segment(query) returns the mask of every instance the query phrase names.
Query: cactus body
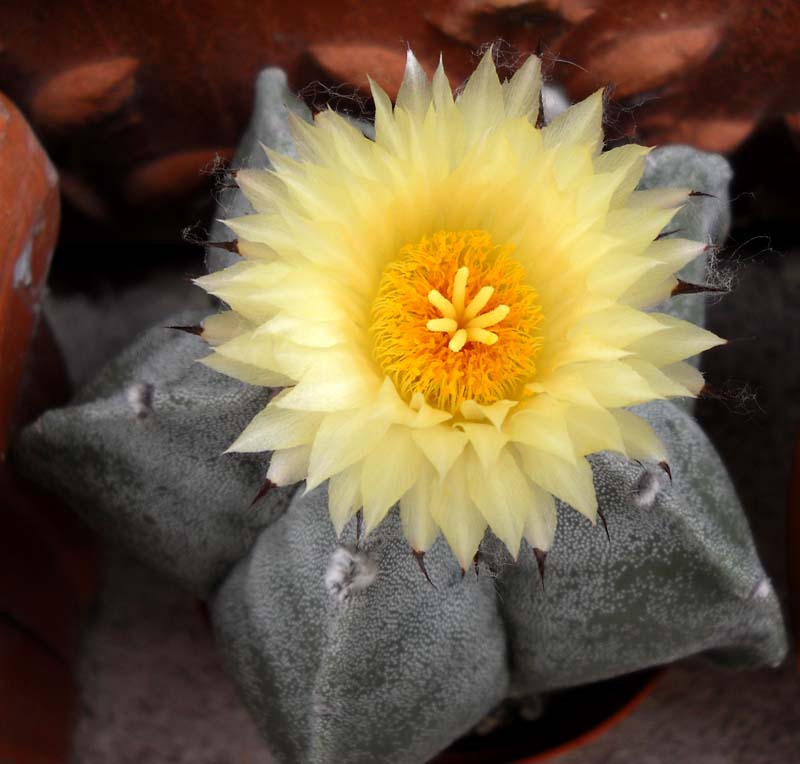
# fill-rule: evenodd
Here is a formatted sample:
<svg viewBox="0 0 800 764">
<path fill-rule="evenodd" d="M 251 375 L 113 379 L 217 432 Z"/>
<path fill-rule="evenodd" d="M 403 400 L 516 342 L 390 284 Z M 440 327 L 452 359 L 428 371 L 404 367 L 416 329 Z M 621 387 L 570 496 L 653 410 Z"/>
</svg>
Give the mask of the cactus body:
<svg viewBox="0 0 800 764">
<path fill-rule="evenodd" d="M 296 764 L 420 764 L 470 728 L 503 698 L 528 696 L 704 653 L 725 665 L 746 666 L 778 663 L 786 650 L 780 608 L 756 554 L 744 515 L 719 457 L 686 408 L 660 401 L 639 408 L 667 446 L 674 481 L 661 478 L 642 488 L 642 466 L 606 452 L 592 457 L 595 484 L 609 534 L 561 504 L 555 544 L 543 562 L 525 544 L 516 563 L 490 535 L 483 543 L 481 563 L 465 575 L 441 538 L 424 557 L 428 581 L 402 535 L 397 509 L 367 538 L 358 540 L 355 520 L 338 541 L 327 514 L 325 486 L 309 493 L 276 488 L 251 507 L 264 475 L 265 457 L 222 454 L 265 400 L 265 393 L 193 363 L 206 349 L 198 338 L 157 327 L 119 358 L 68 408 L 50 412 L 24 433 L 17 456 L 24 469 L 65 497 L 96 526 L 129 544 L 145 561 L 210 600 L 214 626 L 228 666 L 278 762 Z M 694 198 L 675 221 L 685 237 L 719 242 L 727 229 L 729 168 L 722 158 L 677 146 L 651 154 L 643 186 L 683 185 L 715 196 Z M 239 156 L 254 161 L 257 140 L 287 150 L 286 102 L 299 113 L 280 72 L 268 71 L 260 76 L 257 112 Z M 361 549 L 378 568 L 374 583 L 348 596 L 332 596 L 325 588 L 326 570 L 340 542 Z M 703 296 L 689 295 L 672 300 L 668 310 L 702 324 Z M 231 190 L 222 199 L 224 215 L 246 212 L 242 198 Z M 212 269 L 229 264 L 224 250 L 214 250 L 207 259 Z M 681 277 L 702 284 L 702 262 Z M 148 395 L 131 399 L 130 389 L 147 384 Z M 538 564 L 544 562 L 545 580 L 540 584 Z"/>
</svg>

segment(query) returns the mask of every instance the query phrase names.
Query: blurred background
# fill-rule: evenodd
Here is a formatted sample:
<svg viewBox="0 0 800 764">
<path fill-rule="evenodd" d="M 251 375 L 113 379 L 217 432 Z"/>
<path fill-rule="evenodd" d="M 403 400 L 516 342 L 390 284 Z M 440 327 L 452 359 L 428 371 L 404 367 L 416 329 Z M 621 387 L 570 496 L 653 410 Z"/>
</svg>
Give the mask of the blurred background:
<svg viewBox="0 0 800 764">
<path fill-rule="evenodd" d="M 360 119 L 372 116 L 366 73 L 395 94 L 409 45 L 430 73 L 442 54 L 454 88 L 462 83 L 489 42 L 509 76 L 523 55 L 540 54 L 546 79 L 574 101 L 609 83 L 613 88 L 606 124 L 609 146 L 634 140 L 649 145 L 684 143 L 726 155 L 733 167 L 733 229 L 719 262 L 738 277 L 733 295 L 709 305 L 709 327 L 737 340 L 703 366 L 710 381 L 730 391 L 728 402 L 702 401 L 698 415 L 728 464 L 749 514 L 762 558 L 789 610 L 790 564 L 800 559 L 800 507 L 787 512 L 800 407 L 800 4 L 794 0 L 395 0 L 390 2 L 239 0 L 116 0 L 0 0 L 0 158 L 0 338 L 3 405 L 1 455 L 15 426 L 46 406 L 60 403 L 135 335 L 179 308 L 205 306 L 205 297 L 188 282 L 204 268 L 202 247 L 226 169 L 251 114 L 255 76 L 266 65 L 285 69 L 291 86 L 316 112 L 329 105 Z M 0 489 L 7 502 L 0 515 L 0 761 L 91 764 L 103 762 L 268 762 L 261 744 L 219 665 L 200 606 L 115 549 L 103 549 L 51 498 L 17 484 L 0 462 Z M 564 764 L 663 764 L 680 761 L 720 764 L 791 764 L 800 760 L 800 685 L 791 662 L 779 670 L 724 676 L 691 661 L 670 669 L 649 697 L 613 731 L 578 752 L 557 754 Z"/>
<path fill-rule="evenodd" d="M 280 66 L 288 73 L 290 85 L 318 111 L 331 102 L 358 115 L 370 115 L 366 73 L 396 92 L 403 70 L 407 44 L 431 72 L 442 54 L 454 86 L 459 85 L 475 65 L 477 49 L 498 40 L 499 61 L 512 69 L 522 55 L 537 51 L 543 58 L 545 76 L 577 100 L 610 83 L 615 107 L 609 117 L 611 138 L 652 144 L 685 143 L 731 156 L 737 167 L 737 184 L 759 194 L 738 206 L 742 216 L 786 224 L 798 201 L 796 148 L 800 129 L 800 89 L 796 86 L 800 63 L 800 5 L 792 0 L 405 0 L 365 3 L 354 0 L 297 2 L 222 0 L 132 2 L 30 0 L 22 4 L 3 0 L 0 34 L 0 88 L 25 114 L 58 169 L 64 201 L 64 238 L 107 241 L 111 237 L 133 240 L 177 241 L 183 227 L 202 220 L 209 211 L 215 166 L 231 157 L 249 117 L 255 76 L 264 66 Z"/>
</svg>

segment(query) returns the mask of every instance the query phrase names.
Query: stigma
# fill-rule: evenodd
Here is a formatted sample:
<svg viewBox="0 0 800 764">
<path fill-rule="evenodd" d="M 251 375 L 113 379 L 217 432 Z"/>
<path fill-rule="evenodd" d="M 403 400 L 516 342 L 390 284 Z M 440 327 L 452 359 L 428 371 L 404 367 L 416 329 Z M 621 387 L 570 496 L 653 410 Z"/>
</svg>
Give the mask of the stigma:
<svg viewBox="0 0 800 764">
<path fill-rule="evenodd" d="M 447 347 L 453 352 L 460 352 L 468 342 L 477 342 L 487 345 L 495 345 L 499 336 L 487 329 L 499 323 L 508 316 L 510 309 L 507 305 L 502 304 L 486 312 L 482 312 L 488 303 L 494 291 L 493 286 L 482 286 L 469 303 L 466 303 L 467 283 L 469 276 L 469 268 L 465 266 L 458 269 L 453 280 L 452 295 L 449 300 L 437 290 L 431 290 L 428 295 L 429 302 L 441 313 L 441 318 L 430 319 L 426 324 L 427 330 L 446 333 L 451 337 Z"/>
</svg>

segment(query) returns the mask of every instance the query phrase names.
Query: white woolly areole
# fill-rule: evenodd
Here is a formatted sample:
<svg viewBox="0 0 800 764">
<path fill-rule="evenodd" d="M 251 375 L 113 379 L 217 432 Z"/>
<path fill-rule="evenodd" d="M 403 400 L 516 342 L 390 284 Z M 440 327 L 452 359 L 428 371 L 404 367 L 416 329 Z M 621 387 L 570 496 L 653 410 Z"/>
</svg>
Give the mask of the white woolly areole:
<svg viewBox="0 0 800 764">
<path fill-rule="evenodd" d="M 631 500 L 634 506 L 640 509 L 648 509 L 652 507 L 660 492 L 666 488 L 669 483 L 669 478 L 664 470 L 659 466 L 645 466 L 642 472 L 637 479 L 631 494 Z"/>
<path fill-rule="evenodd" d="M 340 603 L 344 602 L 351 594 L 365 589 L 373 583 L 377 574 L 377 567 L 374 561 L 364 553 L 344 547 L 338 547 L 331 556 L 324 580 L 326 588 L 331 596 L 335 597 Z"/>
<path fill-rule="evenodd" d="M 151 412 L 154 392 L 154 385 L 147 383 L 134 383 L 127 388 L 126 393 L 126 398 L 129 404 L 138 418 L 145 418 Z"/>
</svg>

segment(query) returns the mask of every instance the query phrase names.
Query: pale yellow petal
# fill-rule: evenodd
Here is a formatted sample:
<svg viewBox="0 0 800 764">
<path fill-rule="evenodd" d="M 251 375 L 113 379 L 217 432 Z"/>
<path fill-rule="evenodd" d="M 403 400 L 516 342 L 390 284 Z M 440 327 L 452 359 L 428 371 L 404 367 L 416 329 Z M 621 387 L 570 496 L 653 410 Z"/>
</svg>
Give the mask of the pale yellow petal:
<svg viewBox="0 0 800 764">
<path fill-rule="evenodd" d="M 543 489 L 565 502 L 594 522 L 597 514 L 597 499 L 594 487 L 591 467 L 585 459 L 579 459 L 573 464 L 533 447 L 515 444 L 515 448 L 521 454 L 525 472 L 529 478 Z"/>
<path fill-rule="evenodd" d="M 651 386 L 651 378 L 642 376 L 639 365 L 629 360 L 601 362 L 582 365 L 580 373 L 586 386 L 595 400 L 602 405 L 608 407 L 617 407 L 633 405 L 646 402 L 664 396 Z"/>
<path fill-rule="evenodd" d="M 644 338 L 648 341 L 651 335 L 665 331 L 666 326 L 651 314 L 645 313 L 628 306 L 616 304 L 590 314 L 585 318 L 577 322 L 568 332 L 568 339 L 576 341 L 588 336 L 593 337 L 617 348 L 627 348 L 633 343 Z"/>
<path fill-rule="evenodd" d="M 267 335 L 259 334 L 257 330 L 237 336 L 215 347 L 215 355 L 252 367 L 260 368 L 272 375 L 281 378 L 285 381 L 266 386 L 283 386 L 287 384 L 293 384 L 295 380 L 287 380 L 288 376 L 282 368 L 276 357 L 276 345 L 278 346 L 284 341 Z"/>
<path fill-rule="evenodd" d="M 529 394 L 547 393 L 555 399 L 584 406 L 596 406 L 600 404 L 593 396 L 585 380 L 584 375 L 576 371 L 574 367 L 563 367 L 548 375 L 540 381 L 526 385 L 525 391 Z"/>
<path fill-rule="evenodd" d="M 701 372 L 689 363 L 679 362 L 660 368 L 661 372 L 689 391 L 692 396 L 698 396 L 705 386 L 705 381 Z"/>
<path fill-rule="evenodd" d="M 293 384 L 293 380 L 280 373 L 225 357 L 217 352 L 198 360 L 204 365 L 214 370 L 252 385 L 267 387 L 281 387 Z"/>
<path fill-rule="evenodd" d="M 325 416 L 317 433 L 312 447 L 307 484 L 310 491 L 325 480 L 353 464 L 362 460 L 378 443 L 388 428 L 388 423 L 370 419 L 370 410 L 366 407 L 362 410 L 337 412 Z"/>
<path fill-rule="evenodd" d="M 664 461 L 668 458 L 663 444 L 647 422 L 640 417 L 628 411 L 622 409 L 611 412 L 617 423 L 629 457 L 634 459 L 645 460 Z"/>
<path fill-rule="evenodd" d="M 461 423 L 458 427 L 468 436 L 472 449 L 476 454 L 483 470 L 487 475 L 491 474 L 492 470 L 509 439 L 508 435 L 498 429 L 491 424 L 473 423 Z"/>
<path fill-rule="evenodd" d="M 412 437 L 420 449 L 442 478 L 446 476 L 463 451 L 468 441 L 468 437 L 462 432 L 445 425 L 439 425 L 430 428 L 413 432 Z"/>
<path fill-rule="evenodd" d="M 654 393 L 650 398 L 685 397 L 691 397 L 691 392 L 676 380 L 663 372 L 647 361 L 633 358 L 622 362 L 631 368 L 637 376 L 644 380 Z M 632 401 L 621 405 L 625 406 L 644 401 Z"/>
<path fill-rule="evenodd" d="M 656 188 L 632 192 L 627 201 L 628 208 L 636 208 L 673 209 L 681 206 L 687 201 L 691 189 L 669 188 Z"/>
<path fill-rule="evenodd" d="M 605 232 L 609 235 L 625 241 L 627 247 L 645 249 L 670 222 L 677 212 L 677 208 L 660 209 L 646 208 L 626 208 L 613 209 L 606 218 Z"/>
<path fill-rule="evenodd" d="M 418 393 L 412 396 L 411 408 L 416 412 L 414 418 L 408 425 L 413 428 L 428 428 L 452 419 L 452 415 L 448 412 L 435 408 L 426 403 L 421 394 Z"/>
<path fill-rule="evenodd" d="M 266 478 L 278 486 L 286 486 L 303 480 L 308 472 L 309 459 L 312 448 L 306 444 L 292 448 L 273 452 Z"/>
<path fill-rule="evenodd" d="M 361 495 L 360 491 L 362 464 L 359 462 L 348 467 L 331 477 L 328 486 L 328 498 L 329 512 L 338 537 L 342 533 L 346 525 L 362 505 Z"/>
<path fill-rule="evenodd" d="M 552 148 L 563 145 L 576 146 L 586 146 L 594 154 L 598 153 L 602 145 L 603 137 L 602 123 L 603 111 L 603 90 L 599 90 L 590 96 L 571 107 L 551 121 L 542 131 L 546 148 Z"/>
<path fill-rule="evenodd" d="M 247 215 L 235 218 L 220 220 L 239 237 L 248 241 L 268 243 L 263 241 L 263 237 L 268 233 L 280 217 L 272 213 L 259 212 L 255 214 Z"/>
<path fill-rule="evenodd" d="M 486 471 L 474 456 L 467 461 L 467 476 L 470 496 L 493 532 L 506 545 L 513 558 L 517 557 L 525 523 L 525 518 L 533 499 L 530 484 L 516 462 L 511 450 L 504 450 L 494 464 L 490 472 Z"/>
<path fill-rule="evenodd" d="M 501 428 L 506 419 L 508 414 L 514 407 L 518 405 L 518 401 L 508 400 L 500 400 L 490 404 L 480 404 L 472 400 L 465 400 L 462 404 L 460 409 L 462 414 L 467 420 L 474 421 L 489 420 L 496 428 Z"/>
<path fill-rule="evenodd" d="M 588 275 L 587 282 L 588 287 L 594 294 L 601 295 L 609 299 L 616 300 L 628 290 L 638 286 L 651 273 L 656 274 L 654 278 L 658 284 L 664 283 L 663 264 L 648 257 L 634 256 L 623 253 L 616 253 L 600 259 L 595 263 Z M 637 307 L 652 304 L 633 300 L 628 301 Z"/>
<path fill-rule="evenodd" d="M 291 204 L 291 199 L 286 185 L 276 173 L 269 170 L 249 169 L 245 168 L 236 171 L 236 180 L 237 184 L 245 196 L 255 209 L 260 212 L 271 212 L 278 206 Z"/>
<path fill-rule="evenodd" d="M 595 171 L 599 173 L 614 173 L 621 170 L 623 174 L 620 182 L 611 202 L 611 207 L 618 207 L 625 203 L 638 184 L 644 171 L 646 156 L 652 149 L 634 144 L 628 144 L 604 152 L 597 156 L 594 163 Z"/>
<path fill-rule="evenodd" d="M 422 465 L 419 476 L 415 483 L 400 499 L 400 512 L 404 533 L 413 550 L 420 552 L 427 551 L 436 539 L 439 533 L 439 529 L 431 513 L 431 499 L 434 482 L 439 480 L 431 468 Z"/>
<path fill-rule="evenodd" d="M 432 101 L 438 114 L 447 113 L 454 105 L 454 99 L 450 85 L 444 69 L 442 58 L 440 57 L 439 63 L 433 77 L 432 86 Z"/>
<path fill-rule="evenodd" d="M 320 411 L 339 411 L 361 407 L 365 402 L 373 400 L 379 389 L 381 380 L 369 364 L 356 356 L 331 351 L 327 353 L 319 352 L 315 362 L 280 402 L 281 407 L 301 410 Z"/>
<path fill-rule="evenodd" d="M 492 48 L 490 47 L 483 56 L 478 66 L 469 79 L 456 103 L 463 115 L 469 142 L 473 142 L 504 119 L 505 113 L 503 91 L 494 65 Z"/>
<path fill-rule="evenodd" d="M 431 498 L 431 515 L 440 528 L 463 570 L 470 566 L 487 527 L 487 522 L 475 505 L 469 495 L 465 459 L 459 459 L 453 466 L 450 476 L 445 480 L 435 480 L 432 485 Z"/>
<path fill-rule="evenodd" d="M 195 283 L 224 301 L 244 318 L 256 324 L 260 324 L 274 315 L 278 310 L 271 298 L 275 288 L 284 283 L 290 271 L 284 263 L 269 263 L 245 261 L 234 265 L 222 271 L 197 278 Z"/>
<path fill-rule="evenodd" d="M 570 437 L 577 455 L 583 456 L 606 450 L 626 454 L 625 445 L 616 421 L 608 410 L 598 407 L 569 406 L 566 413 L 566 418 Z"/>
<path fill-rule="evenodd" d="M 361 492 L 364 510 L 365 533 L 368 533 L 380 523 L 394 504 L 413 486 L 419 476 L 423 458 L 421 453 L 411 437 L 409 429 L 394 425 L 365 457 L 361 477 Z"/>
<path fill-rule="evenodd" d="M 240 335 L 253 330 L 253 324 L 235 311 L 223 311 L 223 312 L 209 316 L 202 321 L 202 339 L 213 347 L 228 341 Z"/>
<path fill-rule="evenodd" d="M 283 311 L 268 320 L 257 329 L 258 334 L 267 334 L 282 337 L 297 345 L 313 348 L 329 348 L 354 340 L 357 335 L 357 330 L 353 325 L 340 321 L 320 321 L 291 315 Z"/>
<path fill-rule="evenodd" d="M 403 109 L 414 119 L 419 122 L 423 122 L 431 101 L 431 87 L 427 76 L 412 51 L 408 48 L 404 77 L 397 95 L 396 102 L 397 107 Z"/>
<path fill-rule="evenodd" d="M 503 89 L 505 112 L 507 118 L 526 117 L 533 123 L 537 121 L 540 105 L 541 79 L 541 60 L 535 56 L 529 56 L 523 64 L 514 74 L 509 82 L 504 84 Z"/>
<path fill-rule="evenodd" d="M 690 323 L 666 314 L 652 314 L 666 329 L 656 335 L 635 341 L 629 345 L 629 350 L 660 368 L 696 355 L 714 347 L 724 344 L 726 341 L 709 331 Z"/>
<path fill-rule="evenodd" d="M 569 406 L 546 395 L 538 395 L 523 408 L 512 415 L 504 429 L 511 440 L 538 448 L 573 463 L 575 462 L 575 454 L 574 445 L 567 427 L 566 413 Z"/>
<path fill-rule="evenodd" d="M 523 534 L 528 543 L 536 549 L 546 552 L 551 548 L 555 535 L 557 524 L 557 512 L 553 496 L 536 485 L 530 485 L 530 503 L 526 514 Z"/>
<path fill-rule="evenodd" d="M 375 105 L 375 139 L 377 144 L 396 154 L 400 152 L 400 134 L 394 118 L 391 101 L 383 89 L 370 78 L 369 83 L 373 100 Z"/>
<path fill-rule="evenodd" d="M 270 405 L 255 416 L 227 451 L 232 452 L 249 453 L 284 449 L 312 443 L 324 415 L 316 413 L 283 409 Z"/>
</svg>

